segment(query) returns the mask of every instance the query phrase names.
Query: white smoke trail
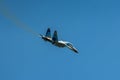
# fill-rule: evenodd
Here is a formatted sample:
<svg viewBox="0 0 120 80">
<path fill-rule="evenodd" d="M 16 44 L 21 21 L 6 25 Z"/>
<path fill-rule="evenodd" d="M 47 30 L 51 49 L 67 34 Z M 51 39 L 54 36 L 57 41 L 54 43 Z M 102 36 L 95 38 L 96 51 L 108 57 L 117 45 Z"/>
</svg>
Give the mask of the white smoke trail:
<svg viewBox="0 0 120 80">
<path fill-rule="evenodd" d="M 2 6 L 4 5 L 0 6 L 0 14 L 2 15 L 15 24 L 16 26 L 21 28 L 35 35 L 40 37 L 41 35 L 42 34 L 36 33 L 36 32 L 29 28 L 29 26 L 20 21 L 15 15 L 11 14 L 9 10 L 4 6 Z"/>
</svg>

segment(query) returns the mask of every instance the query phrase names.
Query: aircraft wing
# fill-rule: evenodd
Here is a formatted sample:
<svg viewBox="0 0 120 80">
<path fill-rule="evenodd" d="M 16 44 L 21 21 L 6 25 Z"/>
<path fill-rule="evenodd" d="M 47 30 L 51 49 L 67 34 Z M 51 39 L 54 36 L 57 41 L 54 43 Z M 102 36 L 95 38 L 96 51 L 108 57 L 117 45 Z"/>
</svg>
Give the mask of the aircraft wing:
<svg viewBox="0 0 120 80">
<path fill-rule="evenodd" d="M 54 31 L 54 33 L 52 39 L 55 43 L 56 42 L 58 41 L 57 31 Z"/>
</svg>

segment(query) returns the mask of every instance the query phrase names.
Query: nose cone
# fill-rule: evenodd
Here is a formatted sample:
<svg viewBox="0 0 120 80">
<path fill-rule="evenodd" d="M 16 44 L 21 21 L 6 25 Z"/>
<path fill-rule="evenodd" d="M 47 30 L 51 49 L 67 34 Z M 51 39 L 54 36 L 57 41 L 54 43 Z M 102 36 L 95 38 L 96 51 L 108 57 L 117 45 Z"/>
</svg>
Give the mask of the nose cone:
<svg viewBox="0 0 120 80">
<path fill-rule="evenodd" d="M 78 50 L 76 48 L 72 48 L 72 50 L 76 53 L 78 53 Z"/>
<path fill-rule="evenodd" d="M 67 44 L 66 42 L 66 45 L 68 48 L 76 53 L 78 53 L 78 51 L 72 44 L 68 42 Z"/>
</svg>

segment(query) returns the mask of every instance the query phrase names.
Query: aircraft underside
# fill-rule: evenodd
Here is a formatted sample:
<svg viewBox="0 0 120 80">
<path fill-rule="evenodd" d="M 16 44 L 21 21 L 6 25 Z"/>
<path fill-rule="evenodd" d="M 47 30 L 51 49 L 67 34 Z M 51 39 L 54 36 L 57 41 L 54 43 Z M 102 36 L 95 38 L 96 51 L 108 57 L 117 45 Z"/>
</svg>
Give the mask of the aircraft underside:
<svg viewBox="0 0 120 80">
<path fill-rule="evenodd" d="M 56 41 L 53 45 L 60 47 L 65 47 L 65 44 L 57 42 Z"/>
</svg>

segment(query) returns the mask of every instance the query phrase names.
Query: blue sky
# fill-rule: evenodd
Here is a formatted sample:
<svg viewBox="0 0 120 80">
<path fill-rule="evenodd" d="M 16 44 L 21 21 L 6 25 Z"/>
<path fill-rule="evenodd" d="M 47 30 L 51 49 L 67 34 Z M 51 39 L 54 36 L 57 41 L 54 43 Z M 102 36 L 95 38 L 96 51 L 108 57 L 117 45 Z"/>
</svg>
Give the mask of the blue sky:
<svg viewBox="0 0 120 80">
<path fill-rule="evenodd" d="M 1 0 L 0 4 L 2 5 L 1 9 L 8 8 L 8 14 L 13 15 L 21 22 L 25 24 L 30 28 L 39 33 L 45 34 L 47 28 L 50 27 L 52 32 L 57 29 L 58 33 L 59 39 L 66 40 L 72 42 L 77 49 L 79 50 L 79 54 L 77 55 L 73 52 L 66 48 L 59 48 L 54 46 L 47 42 L 44 42 L 43 40 L 17 26 L 21 26 L 16 24 L 12 20 L 7 18 L 0 13 L 0 37 L 1 35 L 0 42 L 0 80 L 120 80 L 120 57 L 119 59 L 120 53 L 120 4 L 119 6 L 120 0 L 69 0 L 71 1 L 65 0 L 35 0 L 37 1 L 29 0 Z"/>
</svg>

